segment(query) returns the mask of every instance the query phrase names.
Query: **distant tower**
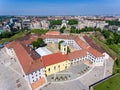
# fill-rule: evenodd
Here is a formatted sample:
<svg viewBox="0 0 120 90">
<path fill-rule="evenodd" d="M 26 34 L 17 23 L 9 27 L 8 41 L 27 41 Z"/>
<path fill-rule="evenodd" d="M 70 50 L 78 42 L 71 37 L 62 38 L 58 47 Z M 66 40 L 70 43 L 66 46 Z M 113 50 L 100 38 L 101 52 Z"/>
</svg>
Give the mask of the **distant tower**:
<svg viewBox="0 0 120 90">
<path fill-rule="evenodd" d="M 66 54 L 67 54 L 67 47 L 68 47 L 66 43 L 64 42 L 62 43 L 61 44 L 61 51 L 63 55 Z"/>
</svg>

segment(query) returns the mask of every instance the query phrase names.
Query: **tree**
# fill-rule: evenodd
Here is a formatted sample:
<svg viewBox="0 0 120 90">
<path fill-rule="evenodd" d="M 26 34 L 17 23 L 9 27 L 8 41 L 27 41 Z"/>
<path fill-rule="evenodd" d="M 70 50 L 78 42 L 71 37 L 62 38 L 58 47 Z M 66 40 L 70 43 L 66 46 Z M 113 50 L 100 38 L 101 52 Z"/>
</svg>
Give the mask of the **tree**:
<svg viewBox="0 0 120 90">
<path fill-rule="evenodd" d="M 61 25 L 62 24 L 62 20 L 51 20 L 50 23 L 51 26 L 57 25 Z"/>
<path fill-rule="evenodd" d="M 38 45 L 40 45 L 40 46 L 44 44 L 44 42 L 42 38 L 38 38 L 37 41 Z"/>
<path fill-rule="evenodd" d="M 67 46 L 67 54 L 71 52 L 70 48 Z"/>
<path fill-rule="evenodd" d="M 9 38 L 15 34 L 11 31 L 10 32 L 6 31 L 8 32 L 2 32 L 1 34 L 1 38 Z"/>
<path fill-rule="evenodd" d="M 107 44 L 110 45 L 114 43 L 113 39 L 109 38 L 108 40 L 107 38 Z"/>
<path fill-rule="evenodd" d="M 60 31 L 60 33 L 64 33 L 64 29 L 61 28 Z"/>
<path fill-rule="evenodd" d="M 34 49 L 38 48 L 39 46 L 39 44 L 35 41 L 33 41 L 32 44 Z"/>
<path fill-rule="evenodd" d="M 78 24 L 78 20 L 73 19 L 68 21 L 68 25 L 73 25 Z"/>
<path fill-rule="evenodd" d="M 113 25 L 120 26 L 120 21 L 114 20 L 115 21 L 111 21 L 107 20 L 106 22 L 110 25 Z"/>
<path fill-rule="evenodd" d="M 60 29 L 60 33 L 64 33 L 64 32 L 66 28 L 67 27 L 63 27 Z"/>
<path fill-rule="evenodd" d="M 106 30 L 104 30 L 101 32 L 106 39 L 108 39 L 110 35 L 110 32 Z"/>
<path fill-rule="evenodd" d="M 59 41 L 58 45 L 59 51 L 61 48 L 61 43 L 65 42 L 63 41 Z"/>
<path fill-rule="evenodd" d="M 75 30 L 77 28 L 75 26 L 71 26 L 71 30 Z"/>
<path fill-rule="evenodd" d="M 116 34 L 114 34 L 114 39 L 113 37 L 114 40 L 115 45 L 116 44 L 120 43 L 120 35 Z"/>
</svg>

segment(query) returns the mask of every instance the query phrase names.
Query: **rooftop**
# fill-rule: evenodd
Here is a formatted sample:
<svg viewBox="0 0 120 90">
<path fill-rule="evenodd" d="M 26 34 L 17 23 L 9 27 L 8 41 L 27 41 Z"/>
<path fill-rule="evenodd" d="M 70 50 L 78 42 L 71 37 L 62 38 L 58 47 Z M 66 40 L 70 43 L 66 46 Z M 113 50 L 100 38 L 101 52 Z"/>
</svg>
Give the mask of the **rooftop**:
<svg viewBox="0 0 120 90">
<path fill-rule="evenodd" d="M 51 50 L 50 52 L 46 47 L 41 47 L 35 50 L 40 56 L 44 56 L 47 55 L 52 54 Z"/>
<path fill-rule="evenodd" d="M 106 52 L 97 44 L 97 43 L 87 36 L 84 36 L 84 38 L 89 45 L 93 48 L 102 53 Z"/>
<path fill-rule="evenodd" d="M 87 53 L 88 52 L 92 54 L 97 57 L 99 57 L 103 56 L 102 53 L 101 53 L 95 49 L 89 46 L 82 40 L 77 36 L 69 35 L 42 35 L 41 37 L 44 38 L 55 38 L 70 39 L 75 40 L 78 44 L 79 45 L 82 47 L 82 50 L 75 51 L 70 53 L 66 55 L 62 55 L 62 54 L 63 53 L 59 52 L 52 54 L 52 52 L 51 52 L 46 48 L 40 48 L 36 49 L 36 51 L 32 49 L 29 45 L 32 43 L 30 42 L 37 40 L 38 36 L 39 37 L 41 36 L 35 35 L 28 35 L 16 41 L 11 42 L 6 45 L 7 48 L 13 48 L 22 66 L 25 73 L 28 74 L 33 72 L 43 67 L 44 66 L 46 66 L 62 62 L 68 60 L 70 60 L 81 57 L 86 55 Z M 41 57 L 42 55 L 42 59 Z"/>
<path fill-rule="evenodd" d="M 29 74 L 43 67 L 43 65 L 40 59 L 40 57 L 38 60 L 34 60 L 31 56 L 27 51 L 25 48 L 25 47 L 22 46 L 20 42 L 14 41 L 6 45 L 7 48 L 13 48 L 22 66 L 25 73 L 28 74 Z"/>
<path fill-rule="evenodd" d="M 68 54 L 68 55 L 69 60 L 72 60 L 77 58 L 82 57 L 87 55 L 87 51 L 85 50 L 77 50 L 79 51 L 75 51 Z"/>
<path fill-rule="evenodd" d="M 60 35 L 60 32 L 58 31 L 49 31 L 45 34 L 48 35 Z"/>
<path fill-rule="evenodd" d="M 59 52 L 58 53 L 47 55 L 42 57 L 42 61 L 45 67 L 46 66 L 53 65 L 54 64 L 62 62 L 68 60 L 68 58 L 66 54 L 64 55 L 61 54 L 63 53 Z"/>
</svg>

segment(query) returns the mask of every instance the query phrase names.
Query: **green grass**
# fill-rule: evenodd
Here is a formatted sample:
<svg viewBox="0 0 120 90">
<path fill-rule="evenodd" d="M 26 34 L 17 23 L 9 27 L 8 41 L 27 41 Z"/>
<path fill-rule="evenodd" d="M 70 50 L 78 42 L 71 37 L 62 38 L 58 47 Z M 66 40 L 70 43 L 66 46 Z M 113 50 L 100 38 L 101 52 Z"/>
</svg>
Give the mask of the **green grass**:
<svg viewBox="0 0 120 90">
<path fill-rule="evenodd" d="M 116 57 L 120 59 L 120 54 L 116 53 L 114 50 L 110 49 L 108 45 L 105 44 L 101 41 L 96 38 L 97 37 L 91 36 L 92 39 L 97 43 L 109 54 L 114 58 L 116 58 Z"/>
<path fill-rule="evenodd" d="M 43 30 L 35 29 L 30 31 L 31 33 L 40 34 L 45 34 L 45 33 L 49 31 L 47 30 Z"/>
<path fill-rule="evenodd" d="M 112 44 L 114 45 L 109 45 L 110 48 L 115 51 L 115 52 L 120 54 L 120 45 Z"/>
<path fill-rule="evenodd" d="M 49 31 L 47 30 L 42 30 L 36 29 L 34 30 L 28 31 L 20 32 L 16 34 L 10 38 L 4 38 L 0 40 L 0 44 L 5 43 L 3 42 L 8 42 L 19 39 L 19 38 L 23 37 L 27 34 L 31 32 L 31 33 L 40 34 L 45 34 L 45 33 Z"/>
<path fill-rule="evenodd" d="M 24 36 L 28 33 L 30 32 L 23 31 L 25 32 L 20 32 L 16 34 L 10 38 L 5 38 L 1 40 L 0 41 L 1 44 L 5 42 L 9 42 L 20 38 Z"/>
<path fill-rule="evenodd" d="M 117 75 L 107 80 L 102 83 L 99 84 L 94 87 L 94 90 L 120 90 L 120 75 Z"/>
</svg>

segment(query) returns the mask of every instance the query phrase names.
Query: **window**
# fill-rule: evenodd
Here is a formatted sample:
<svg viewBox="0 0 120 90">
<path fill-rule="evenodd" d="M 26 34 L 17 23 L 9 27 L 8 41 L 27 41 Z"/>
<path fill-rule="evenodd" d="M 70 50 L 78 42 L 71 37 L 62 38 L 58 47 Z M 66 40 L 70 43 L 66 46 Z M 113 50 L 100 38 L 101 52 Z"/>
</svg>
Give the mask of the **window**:
<svg viewBox="0 0 120 90">
<path fill-rule="evenodd" d="M 67 66 L 65 66 L 65 69 L 67 69 Z"/>
<path fill-rule="evenodd" d="M 38 78 L 36 78 L 36 81 L 38 81 Z"/>
<path fill-rule="evenodd" d="M 57 67 L 60 68 L 60 65 Z"/>
<path fill-rule="evenodd" d="M 56 70 L 56 66 L 54 66 L 54 70 Z"/>
<path fill-rule="evenodd" d="M 48 70 L 50 73 L 50 68 Z"/>
<path fill-rule="evenodd" d="M 58 67 L 58 68 L 60 72 L 60 64 Z"/>
<path fill-rule="evenodd" d="M 64 48 L 64 51 L 66 51 L 66 48 Z"/>
</svg>

